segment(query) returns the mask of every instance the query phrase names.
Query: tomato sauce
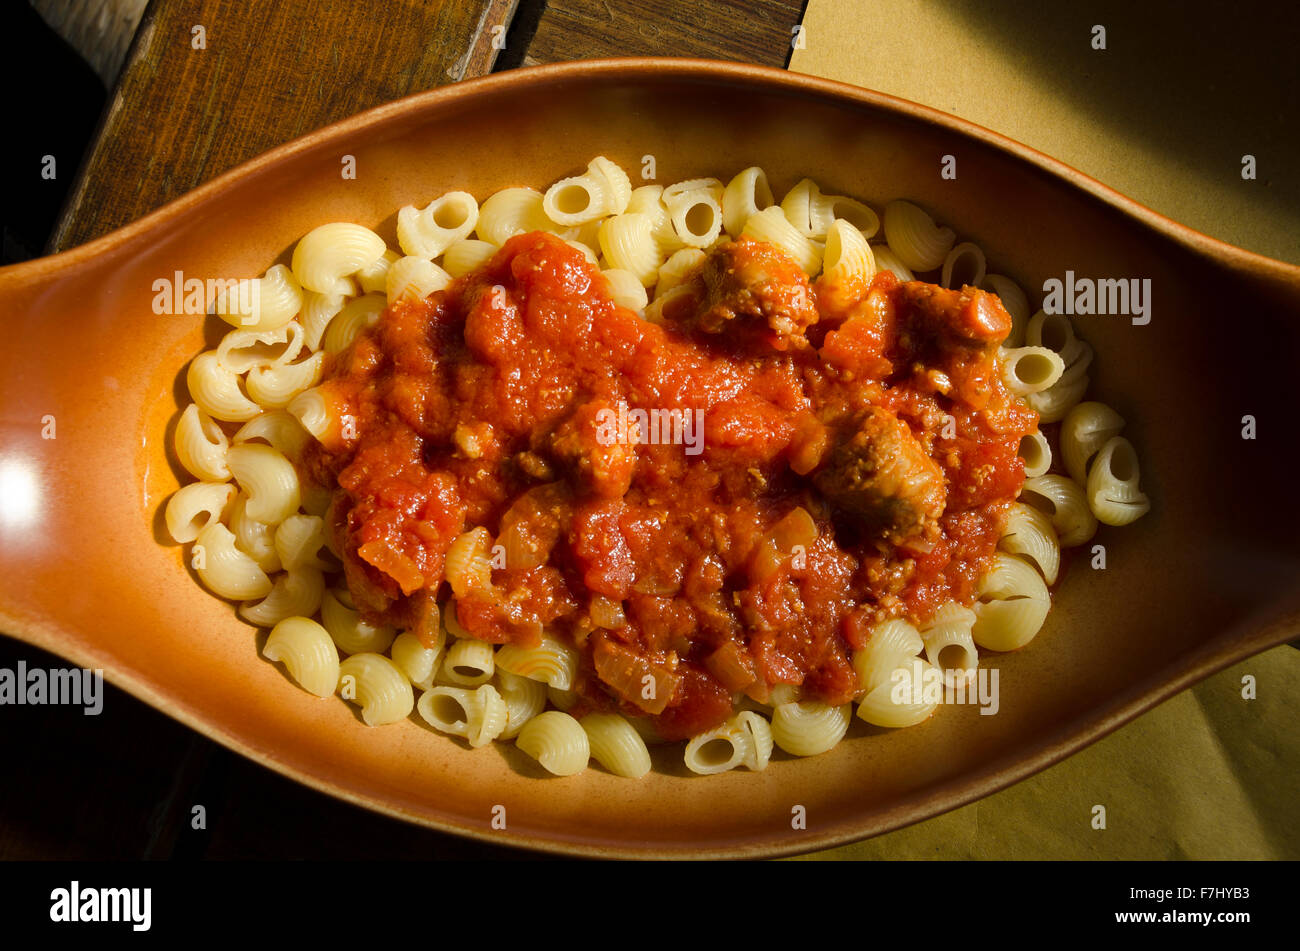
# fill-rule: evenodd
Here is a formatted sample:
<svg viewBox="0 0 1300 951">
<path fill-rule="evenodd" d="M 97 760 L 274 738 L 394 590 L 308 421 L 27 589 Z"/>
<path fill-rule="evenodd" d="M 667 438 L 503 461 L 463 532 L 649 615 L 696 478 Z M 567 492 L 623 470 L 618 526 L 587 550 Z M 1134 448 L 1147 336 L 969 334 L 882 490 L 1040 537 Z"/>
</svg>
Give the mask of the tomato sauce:
<svg viewBox="0 0 1300 951">
<path fill-rule="evenodd" d="M 483 525 L 500 548 L 489 584 L 455 599 L 456 622 L 476 638 L 533 645 L 547 631 L 580 652 L 579 709 L 611 709 L 651 718 L 664 739 L 689 737 L 722 722 L 742 694 L 763 703 L 775 684 L 799 684 L 803 697 L 843 704 L 858 688 L 849 657 L 880 619 L 903 616 L 921 624 L 948 599 L 970 604 L 1024 476 L 1017 445 L 1038 418 L 1003 388 L 994 357 L 1011 324 L 995 297 L 970 288 L 954 292 L 881 274 L 867 287 L 812 283 L 777 249 L 742 239 L 715 250 L 697 274 L 641 316 L 613 304 L 607 282 L 582 254 L 553 236 L 537 233 L 513 237 L 486 265 L 425 300 L 397 303 L 331 362 L 322 388 L 333 411 L 331 429 L 303 458 L 308 475 L 335 491 L 328 519 L 357 606 L 368 619 L 414 628 L 431 598 L 447 601 L 446 554 L 458 534 Z M 638 421 L 611 436 L 606 424 L 640 410 L 663 426 Z M 643 697 L 647 674 L 659 692 Z"/>
</svg>

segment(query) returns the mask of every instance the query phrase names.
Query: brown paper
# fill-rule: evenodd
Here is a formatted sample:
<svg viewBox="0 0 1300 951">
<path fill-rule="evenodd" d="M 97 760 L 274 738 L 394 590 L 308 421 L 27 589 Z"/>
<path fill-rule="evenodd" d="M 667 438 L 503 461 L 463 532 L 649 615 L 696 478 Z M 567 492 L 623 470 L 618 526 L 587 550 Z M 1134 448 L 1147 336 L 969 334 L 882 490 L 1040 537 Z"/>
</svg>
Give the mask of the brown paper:
<svg viewBox="0 0 1300 951">
<path fill-rule="evenodd" d="M 1300 263 L 1300 77 L 1292 45 L 1300 25 L 1300 8 L 1287 4 L 1236 3 L 1228 14 L 1221 5 L 1196 0 L 1176 6 L 1107 0 L 1082 5 L 977 2 L 973 0 L 810 0 L 803 21 L 804 33 L 792 56 L 790 70 L 842 81 L 919 102 L 980 124 L 1065 162 L 1168 217 L 1233 244 L 1289 262 Z M 1243 156 L 1254 156 L 1256 179 L 1243 179 Z M 1095 49 L 1097 27 L 1104 27 L 1105 49 Z"/>
<path fill-rule="evenodd" d="M 1085 6 L 912 0 L 810 0 L 790 68 L 913 100 L 978 123 L 1053 156 L 1174 220 L 1250 250 L 1300 264 L 1300 87 L 1291 49 L 1297 14 L 1288 8 L 1252 15 L 1249 3 L 1236 5 L 1232 15 L 1198 0 L 1171 11 L 1106 0 Z M 1284 645 L 1237 665 L 1182 693 L 1110 736 L 1038 775 L 963 808 L 875 839 L 807 856 L 819 859 L 895 858 L 1210 859 L 1300 858 L 1300 823 L 1295 821 L 1294 788 L 1300 772 L 1300 735 L 1293 712 L 1300 691 L 1300 652 Z M 1243 698 L 1243 677 L 1255 677 L 1256 699 Z M 1246 155 L 1254 156 L 1256 179 L 1242 178 Z M 1094 828 L 1094 807 L 1105 806 L 1106 829 Z M 1096 49 L 1097 25 L 1105 28 L 1105 49 Z"/>
</svg>

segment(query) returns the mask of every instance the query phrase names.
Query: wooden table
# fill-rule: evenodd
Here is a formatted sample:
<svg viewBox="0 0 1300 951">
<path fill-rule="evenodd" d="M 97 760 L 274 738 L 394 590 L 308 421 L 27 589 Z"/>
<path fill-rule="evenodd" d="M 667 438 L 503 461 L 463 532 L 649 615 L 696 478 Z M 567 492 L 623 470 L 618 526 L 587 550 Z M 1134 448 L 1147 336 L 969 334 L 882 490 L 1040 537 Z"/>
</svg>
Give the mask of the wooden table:
<svg viewBox="0 0 1300 951">
<path fill-rule="evenodd" d="M 52 242 L 52 250 L 65 250 L 120 227 L 255 155 L 335 120 L 415 92 L 508 68 L 576 59 L 637 55 L 701 56 L 785 67 L 803 7 L 801 0 L 692 0 L 688 4 L 639 0 L 356 0 L 273 2 L 241 0 L 152 0 Z M 479 844 L 391 820 L 319 794 L 237 756 L 108 685 L 103 714 L 94 718 L 68 707 L 7 707 L 0 736 L 0 755 L 10 776 L 0 786 L 0 859 L 257 858 L 396 858 L 531 857 L 531 853 Z M 57 657 L 0 637 L 0 667 L 66 667 Z M 205 828 L 194 829 L 194 806 L 204 806 Z"/>
</svg>

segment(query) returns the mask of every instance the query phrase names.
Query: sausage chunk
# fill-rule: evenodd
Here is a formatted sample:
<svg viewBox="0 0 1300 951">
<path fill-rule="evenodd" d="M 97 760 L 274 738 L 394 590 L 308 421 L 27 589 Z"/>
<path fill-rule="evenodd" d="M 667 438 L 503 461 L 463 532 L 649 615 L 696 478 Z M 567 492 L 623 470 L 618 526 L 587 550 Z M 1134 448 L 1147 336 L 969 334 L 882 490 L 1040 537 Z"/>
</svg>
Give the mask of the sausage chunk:
<svg viewBox="0 0 1300 951">
<path fill-rule="evenodd" d="M 921 282 L 907 282 L 900 285 L 899 296 L 906 325 L 932 339 L 937 339 L 949 345 L 964 345 L 980 349 L 995 347 L 1003 341 L 1011 330 L 1011 319 L 995 295 L 970 286 L 959 289 L 947 289 Z"/>
<path fill-rule="evenodd" d="M 809 281 L 799 265 L 781 250 L 771 245 L 742 238 L 719 246 L 711 251 L 689 284 L 697 306 L 690 321 L 700 331 L 760 337 L 780 349 L 786 349 L 794 338 L 803 346 L 805 329 L 819 319 Z"/>
<path fill-rule="evenodd" d="M 925 534 L 943 513 L 946 501 L 945 485 L 942 470 L 928 455 L 904 422 L 884 408 L 872 407 L 836 442 L 823 465 L 813 476 L 814 485 L 832 502 L 856 515 L 870 534 L 882 540 L 894 543 Z"/>
<path fill-rule="evenodd" d="M 1011 329 L 1012 320 L 995 295 L 970 287 L 956 291 L 916 282 L 907 282 L 899 286 L 898 314 L 900 330 L 895 353 L 889 355 L 895 366 L 914 376 L 920 390 L 945 394 L 960 393 L 962 401 L 974 409 L 983 409 L 996 394 L 997 365 L 994 354 Z"/>
</svg>

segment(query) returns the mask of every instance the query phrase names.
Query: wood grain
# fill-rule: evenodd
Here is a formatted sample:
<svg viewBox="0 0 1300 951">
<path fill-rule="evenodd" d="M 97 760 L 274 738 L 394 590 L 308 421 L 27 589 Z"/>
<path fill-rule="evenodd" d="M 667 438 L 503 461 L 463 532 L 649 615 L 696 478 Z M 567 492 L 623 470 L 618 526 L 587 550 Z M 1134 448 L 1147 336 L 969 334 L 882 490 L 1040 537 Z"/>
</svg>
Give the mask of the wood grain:
<svg viewBox="0 0 1300 951">
<path fill-rule="evenodd" d="M 101 133 L 86 160 L 51 243 L 51 250 L 64 250 L 120 227 L 247 159 L 312 130 L 365 109 L 422 90 L 489 72 L 497 51 L 492 45 L 493 26 L 508 27 L 517 0 L 405 0 L 381 4 L 358 1 L 248 4 L 237 0 L 202 0 L 190 3 L 153 0 L 142 22 L 118 86 L 107 109 Z M 206 47 L 196 49 L 195 27 L 203 27 Z"/>
<path fill-rule="evenodd" d="M 785 66 L 792 48 L 793 29 L 801 20 L 805 0 L 695 0 L 689 3 L 664 3 L 659 0 L 523 0 L 509 44 L 499 60 L 499 68 L 614 56 L 681 56 L 734 60 L 779 67 Z"/>
</svg>

